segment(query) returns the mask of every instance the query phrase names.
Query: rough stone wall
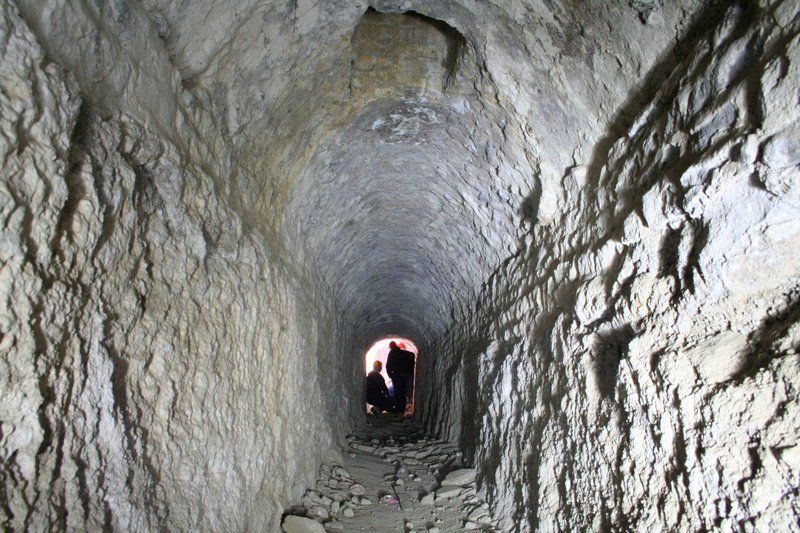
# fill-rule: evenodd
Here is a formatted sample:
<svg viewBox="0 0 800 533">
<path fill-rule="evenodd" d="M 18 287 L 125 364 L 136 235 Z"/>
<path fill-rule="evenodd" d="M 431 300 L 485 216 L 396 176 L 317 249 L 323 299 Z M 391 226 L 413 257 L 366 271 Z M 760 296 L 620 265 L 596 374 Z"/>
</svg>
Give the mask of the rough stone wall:
<svg viewBox="0 0 800 533">
<path fill-rule="evenodd" d="M 233 146 L 230 178 L 219 186 L 251 225 L 262 228 L 272 249 L 284 249 L 308 283 L 342 301 L 347 324 L 354 330 L 355 345 L 364 347 L 384 333 L 411 335 L 421 347 L 439 336 L 467 313 L 487 276 L 516 248 L 521 217 L 535 202 L 522 201 L 587 154 L 607 131 L 620 129 L 608 116 L 659 82 L 642 78 L 655 65 L 671 64 L 681 51 L 674 45 L 703 2 L 637 3 L 575 0 L 486 2 L 423 0 L 381 0 L 370 3 L 379 13 L 367 14 L 368 5 L 346 0 L 285 2 L 278 0 L 237 0 L 230 2 L 176 2 L 169 0 L 139 0 L 184 85 L 196 97 L 194 105 L 209 110 L 223 137 Z M 538 210 L 540 217 L 554 216 L 550 203 Z M 351 351 L 353 366 L 360 365 L 361 352 Z M 533 195 L 552 199 L 553 189 Z M 386 71 L 397 75 L 392 84 L 387 81 Z M 609 73 L 598 80 L 595 71 Z"/>
<path fill-rule="evenodd" d="M 329 393 L 341 371 L 330 351 L 323 351 L 340 328 L 321 300 L 303 292 L 292 273 L 267 248 L 262 237 L 244 224 L 216 190 L 219 166 L 163 136 L 156 116 L 123 95 L 118 107 L 140 115 L 97 109 L 98 99 L 87 97 L 73 75 L 49 59 L 13 6 L 0 6 L 0 32 L 4 45 L 0 62 L 2 180 L 0 186 L 2 231 L 0 397 L 0 502 L 0 523 L 5 530 L 162 529 L 275 530 L 285 505 L 300 494 L 343 431 L 348 397 Z M 316 371 L 325 371 L 325 395 Z M 209 130 L 195 146 L 215 137 Z M 114 31 L 105 28 L 105 38 L 113 39 Z"/>
<path fill-rule="evenodd" d="M 380 333 L 408 334 L 422 349 L 419 410 L 429 428 L 461 441 L 496 512 L 510 529 L 692 529 L 745 526 L 775 528 L 795 524 L 797 344 L 797 10 L 795 2 L 507 1 L 375 0 L 374 8 L 396 14 L 411 9 L 425 16 L 386 37 L 379 24 L 352 40 L 367 6 L 345 0 L 189 2 L 170 1 L 15 0 L 25 21 L 3 3 L 2 108 L 2 346 L 0 380 L 3 526 L 16 528 L 275 529 L 280 511 L 312 476 L 324 454 L 361 409 L 362 349 Z M 396 88 L 355 65 L 356 80 L 366 90 L 352 92 L 352 59 L 396 50 L 386 38 L 404 52 L 375 64 L 408 67 Z M 450 62 L 454 30 L 464 39 L 455 65 Z M 423 47 L 408 36 L 424 26 Z"/>
<path fill-rule="evenodd" d="M 453 397 L 438 402 L 446 407 L 427 422 L 435 428 L 456 428 L 479 470 L 479 480 L 506 527 L 551 530 L 694 530 L 703 529 L 788 530 L 797 526 L 800 365 L 800 181 L 797 119 L 800 53 L 796 2 L 735 3 L 722 12 L 713 30 L 696 38 L 693 48 L 609 151 L 566 174 L 554 200 L 557 214 L 537 219 L 519 252 L 496 272 L 465 326 L 457 326 L 440 343 L 436 380 L 452 386 Z"/>
</svg>

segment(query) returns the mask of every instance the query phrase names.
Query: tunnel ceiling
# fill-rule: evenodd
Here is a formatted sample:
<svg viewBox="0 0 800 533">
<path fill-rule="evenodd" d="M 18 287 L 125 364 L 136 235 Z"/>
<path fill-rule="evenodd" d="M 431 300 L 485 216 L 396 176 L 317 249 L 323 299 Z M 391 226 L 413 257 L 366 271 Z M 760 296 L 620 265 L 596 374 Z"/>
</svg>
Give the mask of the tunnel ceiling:
<svg viewBox="0 0 800 533">
<path fill-rule="evenodd" d="M 331 292 L 364 344 L 382 332 L 433 338 L 444 332 L 459 309 L 469 303 L 493 269 L 515 251 L 523 224 L 537 221 L 536 209 L 543 189 L 560 187 L 561 176 L 578 161 L 589 161 L 592 147 L 625 124 L 631 94 L 647 95 L 645 75 L 656 64 L 669 65 L 676 38 L 684 31 L 699 2 L 685 1 L 658 7 L 652 1 L 610 6 L 607 2 L 506 2 L 378 1 L 371 3 L 336 1 L 321 3 L 259 1 L 184 3 L 141 0 L 190 90 L 203 93 L 237 154 L 235 179 L 223 185 L 251 223 L 261 228 L 275 247 L 286 251 L 296 267 L 321 289 Z M 523 217 L 521 197 L 532 207 Z"/>
</svg>

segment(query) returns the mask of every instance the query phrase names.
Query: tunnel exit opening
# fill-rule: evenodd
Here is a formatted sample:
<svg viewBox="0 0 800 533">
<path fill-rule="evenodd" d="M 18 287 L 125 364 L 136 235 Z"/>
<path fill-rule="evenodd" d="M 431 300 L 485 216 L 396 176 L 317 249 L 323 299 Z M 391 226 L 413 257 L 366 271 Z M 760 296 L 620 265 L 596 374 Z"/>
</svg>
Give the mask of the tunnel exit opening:
<svg viewBox="0 0 800 533">
<path fill-rule="evenodd" d="M 373 415 L 398 414 L 409 416 L 414 415 L 416 375 L 418 356 L 418 350 L 415 344 L 408 339 L 401 337 L 388 337 L 374 343 L 365 353 L 366 389 L 366 412 Z"/>
</svg>

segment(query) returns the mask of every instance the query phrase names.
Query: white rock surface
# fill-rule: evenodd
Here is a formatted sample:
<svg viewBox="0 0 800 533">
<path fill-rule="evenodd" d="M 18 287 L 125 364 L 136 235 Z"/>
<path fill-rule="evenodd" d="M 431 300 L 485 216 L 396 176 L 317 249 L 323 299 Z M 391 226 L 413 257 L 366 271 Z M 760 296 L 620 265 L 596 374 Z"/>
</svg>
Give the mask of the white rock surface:
<svg viewBox="0 0 800 533">
<path fill-rule="evenodd" d="M 257 231 L 252 230 L 221 192 L 231 176 L 229 152 L 211 116 L 199 108 L 181 107 L 181 98 L 191 99 L 147 18 L 123 2 L 87 7 L 53 1 L 45 9 L 20 3 L 28 22 L 9 1 L 0 4 L 0 175 L 0 329 L 0 424 L 1 488 L 0 530 L 279 530 L 282 511 L 315 477 L 319 462 L 331 453 L 317 444 L 342 437 L 347 415 L 309 376 L 327 364 L 316 355 L 319 341 L 338 329 L 320 297 L 310 297 Z M 326 374 L 342 378 L 346 372 L 333 365 Z M 102 107 L 99 92 L 118 108 Z M 77 35 L 96 43 L 89 50 Z"/>
<path fill-rule="evenodd" d="M 448 473 L 442 482 L 442 485 L 448 485 L 463 486 L 475 482 L 476 473 L 475 469 L 459 469 Z"/>
<path fill-rule="evenodd" d="M 481 490 L 502 530 L 791 530 L 798 523 L 792 498 L 800 478 L 800 190 L 798 113 L 800 6 L 793 0 L 584 2 L 576 0 L 378 0 L 367 4 L 342 0 L 118 1 L 14 0 L 0 4 L 0 452 L 0 528 L 7 530 L 153 530 L 277 531 L 282 514 L 312 487 L 321 462 L 335 463 L 346 434 L 362 420 L 363 347 L 385 334 L 407 335 L 422 348 L 416 379 L 418 421 L 428 432 L 463 449 L 369 435 L 355 450 L 382 452 L 426 480 L 464 464 L 477 465 Z"/>
<path fill-rule="evenodd" d="M 282 525 L 283 529 L 286 533 L 324 533 L 326 529 L 322 524 L 314 520 L 304 517 L 289 515 L 284 520 Z"/>
<path fill-rule="evenodd" d="M 456 393 L 444 399 L 431 390 L 424 405 L 432 406 L 429 424 L 463 445 L 477 466 L 490 465 L 484 490 L 504 529 L 593 530 L 791 529 L 797 517 L 784 491 L 796 486 L 800 467 L 791 456 L 799 429 L 800 362 L 794 328 L 799 318 L 800 176 L 792 158 L 791 139 L 796 139 L 797 95 L 800 78 L 797 23 L 782 27 L 758 9 L 749 11 L 730 5 L 688 38 L 684 56 L 636 110 L 629 128 L 611 136 L 592 161 L 577 161 L 589 168 L 582 176 L 566 175 L 545 225 L 533 226 L 519 255 L 497 270 L 465 322 L 431 351 L 438 357 L 432 383 L 453 382 Z M 797 3 L 775 3 L 779 20 L 797 20 Z"/>
<path fill-rule="evenodd" d="M 437 501 L 445 499 L 449 499 L 453 498 L 458 497 L 461 491 L 461 487 L 457 486 L 449 485 L 445 485 L 436 490 L 436 499 Z"/>
</svg>

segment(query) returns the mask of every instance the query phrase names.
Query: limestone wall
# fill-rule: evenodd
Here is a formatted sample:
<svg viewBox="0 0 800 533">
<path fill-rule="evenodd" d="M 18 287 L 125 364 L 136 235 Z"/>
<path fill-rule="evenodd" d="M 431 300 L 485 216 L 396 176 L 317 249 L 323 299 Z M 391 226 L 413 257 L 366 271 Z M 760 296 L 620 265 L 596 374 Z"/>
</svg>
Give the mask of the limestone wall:
<svg viewBox="0 0 800 533">
<path fill-rule="evenodd" d="M 281 511 L 313 480 L 318 465 L 362 415 L 363 350 L 381 334 L 407 335 L 421 348 L 417 411 L 428 430 L 461 444 L 496 515 L 510 530 L 789 529 L 796 521 L 799 260 L 797 6 L 792 0 L 636 2 L 596 0 L 376 0 L 371 7 L 346 0 L 237 0 L 224 2 L 19 0 L 0 6 L 0 150 L 2 154 L 0 268 L 0 522 L 5 529 L 276 530 Z"/>
<path fill-rule="evenodd" d="M 82 81 L 46 56 L 35 35 L 13 6 L 3 3 L 0 33 L 5 44 L 0 61 L 2 175 L 0 205 L 2 216 L 2 348 L 0 358 L 0 457 L 0 525 L 11 530 L 80 530 L 110 527 L 120 530 L 275 530 L 283 509 L 314 479 L 318 463 L 335 451 L 332 444 L 343 435 L 348 399 L 342 392 L 342 371 L 328 347 L 338 329 L 324 301 L 303 291 L 293 275 L 216 192 L 220 166 L 202 156 L 209 153 L 185 148 L 190 141 L 200 146 L 214 135 L 210 130 L 199 140 L 184 126 L 180 135 L 163 135 L 157 118 L 123 94 L 116 112 L 81 87 Z M 111 27 L 98 33 L 111 42 L 117 37 Z M 110 78 L 117 63 L 104 65 Z"/>
<path fill-rule="evenodd" d="M 715 21 L 713 30 L 694 37 L 694 51 L 677 65 L 625 134 L 607 151 L 568 172 L 554 194 L 555 218 L 539 218 L 518 254 L 497 271 L 465 325 L 457 327 L 438 345 L 442 361 L 436 373 L 453 394 L 438 400 L 443 409 L 428 422 L 433 428 L 456 428 L 479 470 L 479 480 L 508 528 L 595 530 L 791 529 L 797 520 L 795 498 L 800 461 L 797 449 L 800 328 L 800 243 L 797 105 L 800 78 L 797 5 L 791 2 L 731 5 Z"/>
</svg>

